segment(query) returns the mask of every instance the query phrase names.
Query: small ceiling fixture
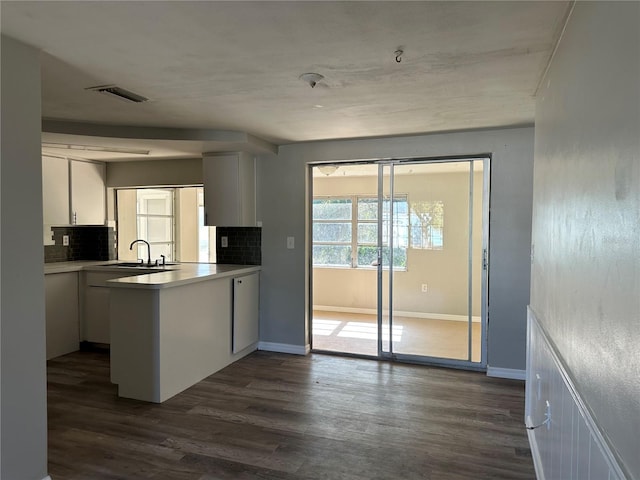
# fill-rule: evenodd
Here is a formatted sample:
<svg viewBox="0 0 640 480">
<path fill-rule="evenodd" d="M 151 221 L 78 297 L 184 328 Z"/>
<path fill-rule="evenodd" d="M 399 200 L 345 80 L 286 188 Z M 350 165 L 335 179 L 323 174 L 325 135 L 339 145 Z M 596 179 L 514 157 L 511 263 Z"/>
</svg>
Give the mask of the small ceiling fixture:
<svg viewBox="0 0 640 480">
<path fill-rule="evenodd" d="M 300 74 L 299 79 L 307 83 L 313 88 L 317 85 L 317 83 L 324 79 L 324 76 L 320 74 L 316 73 L 305 73 L 301 75 Z"/>
<path fill-rule="evenodd" d="M 337 171 L 338 167 L 339 166 L 333 165 L 322 165 L 317 167 L 320 172 L 326 176 L 327 176 L 331 175 Z"/>
<path fill-rule="evenodd" d="M 94 91 L 100 93 L 107 94 L 113 96 L 122 100 L 134 103 L 140 103 L 144 102 L 148 100 L 148 98 L 132 92 L 122 88 L 115 85 L 102 85 L 100 86 L 88 87 L 84 90 Z"/>
</svg>

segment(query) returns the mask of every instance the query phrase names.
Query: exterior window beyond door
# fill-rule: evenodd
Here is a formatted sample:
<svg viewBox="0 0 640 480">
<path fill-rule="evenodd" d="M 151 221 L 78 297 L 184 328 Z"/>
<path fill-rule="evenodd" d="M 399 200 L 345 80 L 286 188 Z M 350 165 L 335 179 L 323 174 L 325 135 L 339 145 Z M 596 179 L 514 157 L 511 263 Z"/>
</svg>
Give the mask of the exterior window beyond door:
<svg viewBox="0 0 640 480">
<path fill-rule="evenodd" d="M 374 268 L 377 261 L 378 216 L 378 196 L 342 196 L 340 197 L 313 197 L 313 266 L 343 268 Z M 394 268 L 402 270 L 407 268 L 407 251 L 409 240 L 409 215 L 406 195 L 396 195 L 393 204 L 393 230 Z M 385 198 L 383 205 L 383 237 L 388 237 L 391 202 Z M 389 265 L 389 247 L 386 243 L 382 248 L 383 265 Z"/>
<path fill-rule="evenodd" d="M 151 247 L 151 258 L 156 259 L 164 255 L 167 261 L 173 261 L 175 249 L 174 230 L 174 191 L 167 189 L 138 189 L 137 194 L 137 224 L 138 238 L 146 239 Z M 138 258 L 146 258 L 146 245 L 138 246 Z"/>
</svg>

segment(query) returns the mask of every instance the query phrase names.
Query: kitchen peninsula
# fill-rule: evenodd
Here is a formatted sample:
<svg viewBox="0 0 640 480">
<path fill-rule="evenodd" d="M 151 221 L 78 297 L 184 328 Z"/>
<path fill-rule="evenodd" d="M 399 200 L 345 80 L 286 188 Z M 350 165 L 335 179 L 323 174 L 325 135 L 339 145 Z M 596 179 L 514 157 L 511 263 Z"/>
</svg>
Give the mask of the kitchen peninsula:
<svg viewBox="0 0 640 480">
<path fill-rule="evenodd" d="M 259 266 L 200 264 L 181 264 L 178 268 L 106 281 L 110 294 L 111 379 L 118 386 L 118 396 L 161 403 L 256 349 L 258 340 L 258 314 Z M 119 268 L 115 266 L 104 266 L 99 268 Z"/>
</svg>

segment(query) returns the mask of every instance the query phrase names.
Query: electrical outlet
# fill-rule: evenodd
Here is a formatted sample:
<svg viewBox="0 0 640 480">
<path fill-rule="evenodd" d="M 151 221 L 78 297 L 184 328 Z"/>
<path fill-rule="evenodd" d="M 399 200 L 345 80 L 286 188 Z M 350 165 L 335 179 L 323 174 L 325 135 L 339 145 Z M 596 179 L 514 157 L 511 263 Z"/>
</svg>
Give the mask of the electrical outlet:
<svg viewBox="0 0 640 480">
<path fill-rule="evenodd" d="M 295 247 L 295 238 L 291 236 L 289 237 L 287 237 L 287 249 L 294 249 Z"/>
<path fill-rule="evenodd" d="M 227 248 L 228 246 L 228 237 L 226 236 L 222 236 L 220 237 L 221 241 L 221 247 L 223 248 Z"/>
<path fill-rule="evenodd" d="M 69 235 L 63 235 L 62 240 L 63 247 L 64 246 L 68 246 L 69 244 Z"/>
<path fill-rule="evenodd" d="M 423 293 L 427 293 L 428 291 L 428 284 L 422 284 L 421 287 L 421 292 Z"/>
</svg>

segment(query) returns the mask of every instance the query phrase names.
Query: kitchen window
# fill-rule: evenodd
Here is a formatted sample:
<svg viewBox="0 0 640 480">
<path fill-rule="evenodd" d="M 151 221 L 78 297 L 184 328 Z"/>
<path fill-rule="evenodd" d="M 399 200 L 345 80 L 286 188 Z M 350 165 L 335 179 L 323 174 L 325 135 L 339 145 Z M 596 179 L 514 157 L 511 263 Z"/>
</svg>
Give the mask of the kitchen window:
<svg viewBox="0 0 640 480">
<path fill-rule="evenodd" d="M 142 258 L 147 259 L 146 245 L 140 243 L 133 251 L 129 250 L 130 242 L 136 239 L 144 239 L 150 243 L 152 262 L 164 255 L 167 261 L 190 262 L 215 262 L 215 227 L 204 227 L 203 187 L 185 187 L 156 188 L 117 189 L 116 194 L 118 259 L 132 261 Z"/>
<path fill-rule="evenodd" d="M 175 246 L 174 231 L 175 227 L 174 206 L 174 189 L 138 189 L 136 193 L 137 199 L 137 238 L 148 240 L 151 248 L 151 258 L 157 259 L 164 255 L 167 261 L 173 261 L 175 257 Z M 138 258 L 147 258 L 146 246 L 138 244 Z"/>
</svg>

